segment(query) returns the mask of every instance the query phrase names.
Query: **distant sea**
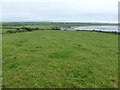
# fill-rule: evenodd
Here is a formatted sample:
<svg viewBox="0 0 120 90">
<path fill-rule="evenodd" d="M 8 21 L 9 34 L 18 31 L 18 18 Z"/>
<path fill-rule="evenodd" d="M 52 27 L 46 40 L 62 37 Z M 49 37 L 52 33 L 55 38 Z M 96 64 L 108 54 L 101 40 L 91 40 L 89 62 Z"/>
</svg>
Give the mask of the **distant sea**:
<svg viewBox="0 0 120 90">
<path fill-rule="evenodd" d="M 120 32 L 118 29 L 118 26 L 117 25 L 109 26 L 111 25 L 106 26 L 108 25 L 104 26 L 83 26 L 71 27 L 75 29 L 73 30 L 82 30 L 93 31 L 94 30 L 99 31 L 112 32 Z"/>
</svg>

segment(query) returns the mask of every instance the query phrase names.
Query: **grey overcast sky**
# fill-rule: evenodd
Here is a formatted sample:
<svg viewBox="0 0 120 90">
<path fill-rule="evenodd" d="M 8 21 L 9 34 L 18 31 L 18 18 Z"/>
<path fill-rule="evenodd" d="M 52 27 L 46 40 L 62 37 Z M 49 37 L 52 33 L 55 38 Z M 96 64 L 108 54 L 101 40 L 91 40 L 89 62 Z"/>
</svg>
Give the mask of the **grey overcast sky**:
<svg viewBox="0 0 120 90">
<path fill-rule="evenodd" d="M 118 18 L 118 0 L 2 0 L 1 3 L 1 8 L 0 13 L 1 11 L 0 19 L 2 19 L 2 21 L 38 21 L 47 21 L 70 22 L 111 22 L 117 22 Z"/>
</svg>

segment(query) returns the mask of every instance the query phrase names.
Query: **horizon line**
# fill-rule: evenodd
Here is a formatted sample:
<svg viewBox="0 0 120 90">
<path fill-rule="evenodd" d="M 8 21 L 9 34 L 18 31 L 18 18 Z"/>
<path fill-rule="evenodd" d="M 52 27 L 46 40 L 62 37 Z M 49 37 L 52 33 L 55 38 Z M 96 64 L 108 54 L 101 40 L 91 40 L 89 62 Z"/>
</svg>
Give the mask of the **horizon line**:
<svg viewBox="0 0 120 90">
<path fill-rule="evenodd" d="M 118 22 L 95 22 L 97 21 L 93 22 L 87 21 L 89 22 L 85 21 L 0 21 L 0 23 L 4 23 L 7 22 L 5 23 L 9 22 L 8 23 L 12 22 L 10 23 L 14 22 L 19 23 L 19 22 L 24 23 L 28 23 L 33 22 L 36 23 L 34 22 L 41 23 L 101 23 L 105 24 L 103 23 L 108 24 L 118 24 Z"/>
</svg>

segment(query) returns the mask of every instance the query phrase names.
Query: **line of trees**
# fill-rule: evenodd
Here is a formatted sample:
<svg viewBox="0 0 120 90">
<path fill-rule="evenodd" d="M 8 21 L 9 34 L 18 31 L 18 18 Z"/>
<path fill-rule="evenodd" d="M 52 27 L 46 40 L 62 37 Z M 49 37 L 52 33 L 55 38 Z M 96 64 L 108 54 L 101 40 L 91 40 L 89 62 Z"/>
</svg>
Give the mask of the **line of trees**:
<svg viewBox="0 0 120 90">
<path fill-rule="evenodd" d="M 45 29 L 36 28 L 38 27 L 34 28 L 23 27 L 21 28 L 17 28 L 17 30 L 8 30 L 7 33 L 11 33 L 24 32 L 32 31 L 39 30 L 43 30 Z"/>
</svg>

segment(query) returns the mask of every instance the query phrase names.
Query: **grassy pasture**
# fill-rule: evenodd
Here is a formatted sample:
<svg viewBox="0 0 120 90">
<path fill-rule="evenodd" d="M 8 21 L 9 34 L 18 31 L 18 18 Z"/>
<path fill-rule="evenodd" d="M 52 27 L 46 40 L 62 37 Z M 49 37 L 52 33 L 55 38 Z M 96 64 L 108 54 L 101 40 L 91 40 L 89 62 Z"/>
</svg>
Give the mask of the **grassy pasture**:
<svg viewBox="0 0 120 90">
<path fill-rule="evenodd" d="M 100 88 L 104 87 L 105 88 L 112 87 L 116 88 L 118 84 L 118 35 L 105 33 L 96 32 L 80 31 L 52 31 L 44 30 L 42 31 L 37 31 L 20 33 L 12 34 L 3 34 L 3 87 L 22 88 L 36 88 L 34 87 L 41 88 Z"/>
</svg>

